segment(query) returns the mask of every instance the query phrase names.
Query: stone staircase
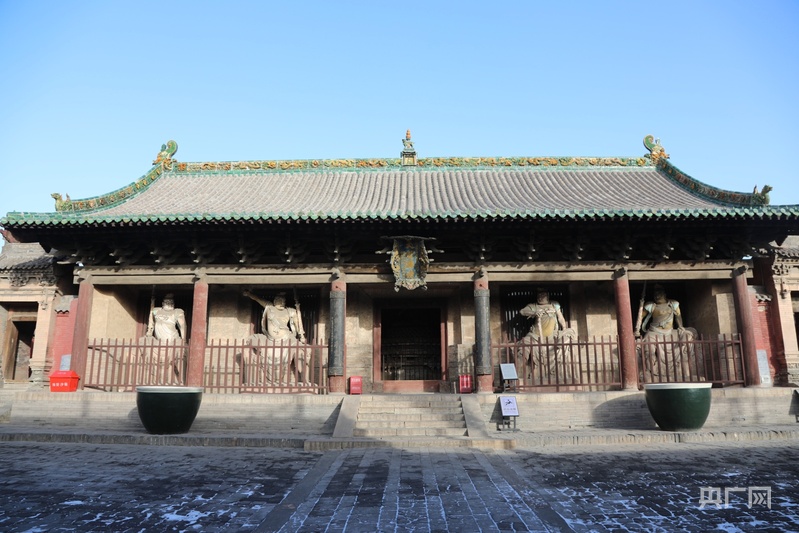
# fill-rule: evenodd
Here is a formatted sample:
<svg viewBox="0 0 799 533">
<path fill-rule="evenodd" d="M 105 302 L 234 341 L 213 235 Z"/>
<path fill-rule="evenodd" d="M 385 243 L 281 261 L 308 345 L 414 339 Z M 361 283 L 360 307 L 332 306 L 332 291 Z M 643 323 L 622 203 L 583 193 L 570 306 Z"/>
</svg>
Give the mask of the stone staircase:
<svg viewBox="0 0 799 533">
<path fill-rule="evenodd" d="M 456 395 L 436 394 L 426 395 L 368 395 L 361 397 L 353 437 L 382 439 L 398 437 L 405 438 L 443 436 L 452 437 L 468 436 L 467 424 L 461 397 Z"/>
</svg>

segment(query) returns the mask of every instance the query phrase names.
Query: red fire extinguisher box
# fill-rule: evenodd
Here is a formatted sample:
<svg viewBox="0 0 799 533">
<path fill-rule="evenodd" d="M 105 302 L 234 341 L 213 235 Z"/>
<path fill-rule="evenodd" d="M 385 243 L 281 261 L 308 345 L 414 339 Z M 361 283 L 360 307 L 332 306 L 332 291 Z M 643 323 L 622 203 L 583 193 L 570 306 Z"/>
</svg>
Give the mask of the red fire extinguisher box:
<svg viewBox="0 0 799 533">
<path fill-rule="evenodd" d="M 60 370 L 52 373 L 50 376 L 50 392 L 73 392 L 77 391 L 79 378 L 78 374 L 76 372 L 69 370 Z"/>
<path fill-rule="evenodd" d="M 354 395 L 355 394 L 362 394 L 362 376 L 352 376 L 349 378 L 350 388 L 350 394 Z"/>
<path fill-rule="evenodd" d="M 472 380 L 472 375 L 461 375 L 459 378 L 459 393 L 463 394 L 473 393 Z"/>
</svg>

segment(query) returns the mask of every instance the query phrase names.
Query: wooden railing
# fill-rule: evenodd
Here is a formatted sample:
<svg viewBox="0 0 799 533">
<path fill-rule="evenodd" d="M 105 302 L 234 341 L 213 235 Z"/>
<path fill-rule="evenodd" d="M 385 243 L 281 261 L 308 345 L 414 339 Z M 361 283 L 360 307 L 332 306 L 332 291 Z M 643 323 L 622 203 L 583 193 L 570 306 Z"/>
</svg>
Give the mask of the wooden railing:
<svg viewBox="0 0 799 533">
<path fill-rule="evenodd" d="M 621 387 L 620 365 L 616 338 L 611 336 L 601 336 L 588 339 L 546 338 L 539 342 L 504 342 L 492 346 L 492 359 L 498 363 L 512 363 L 516 366 L 518 381 L 515 385 L 522 391 L 608 390 Z M 501 382 L 502 376 L 498 376 L 497 382 Z"/>
<path fill-rule="evenodd" d="M 513 384 L 521 391 L 584 391 L 617 389 L 621 387 L 621 378 L 618 339 L 615 335 L 588 338 L 546 338 L 538 342 L 504 342 L 492 345 L 492 359 L 496 364 L 514 363 L 519 381 Z M 691 382 L 706 381 L 722 386 L 744 384 L 744 368 L 740 335 L 725 334 L 714 337 L 697 336 L 689 340 L 666 337 L 636 342 L 640 383 L 679 382 L 686 381 Z M 504 381 L 499 373 L 494 380 L 500 389 Z"/>
<path fill-rule="evenodd" d="M 744 384 L 745 376 L 740 335 L 734 334 L 723 334 L 716 337 L 698 336 L 689 341 L 681 341 L 674 337 L 658 337 L 653 341 L 641 340 L 637 343 L 639 357 L 639 369 L 643 383 L 686 382 L 709 381 L 722 386 Z"/>
<path fill-rule="evenodd" d="M 137 385 L 185 385 L 186 367 L 188 351 L 188 345 L 179 340 L 175 341 L 157 341 L 151 338 L 137 340 L 127 339 L 95 339 L 88 344 L 86 373 L 83 379 L 83 387 L 111 391 L 133 391 Z"/>
<path fill-rule="evenodd" d="M 215 340 L 206 346 L 202 385 L 208 393 L 303 393 L 324 394 L 328 392 L 327 367 L 328 346 L 272 343 L 242 340 Z M 516 366 L 519 391 L 585 391 L 618 389 L 621 385 L 621 369 L 617 336 L 601 336 L 588 339 L 550 338 L 537 342 L 502 342 L 491 346 L 494 364 L 511 363 Z M 186 385 L 188 344 L 152 340 L 94 339 L 88 346 L 86 372 L 82 383 L 84 387 L 108 391 L 133 391 L 137 385 Z M 745 383 L 740 335 L 720 335 L 712 338 L 698 336 L 687 342 L 663 338 L 652 341 L 640 340 L 636 343 L 640 383 L 692 381 L 706 381 L 723 386 Z M 502 376 L 497 374 L 495 383 L 502 384 Z"/>
<path fill-rule="evenodd" d="M 208 392 L 225 393 L 300 393 L 327 394 L 327 366 L 328 348 L 324 345 L 313 345 L 264 342 L 252 344 L 247 340 L 215 340 L 207 347 L 205 360 L 204 387 Z"/>
<path fill-rule="evenodd" d="M 213 341 L 206 347 L 203 374 L 203 387 L 206 392 L 217 393 L 304 393 L 327 394 L 327 346 L 271 343 L 251 344 L 248 339 L 238 340 Z M 188 356 L 188 343 L 147 339 L 94 339 L 88 346 L 86 371 L 83 381 L 84 388 L 112 391 L 134 391 L 137 385 L 185 385 Z"/>
</svg>

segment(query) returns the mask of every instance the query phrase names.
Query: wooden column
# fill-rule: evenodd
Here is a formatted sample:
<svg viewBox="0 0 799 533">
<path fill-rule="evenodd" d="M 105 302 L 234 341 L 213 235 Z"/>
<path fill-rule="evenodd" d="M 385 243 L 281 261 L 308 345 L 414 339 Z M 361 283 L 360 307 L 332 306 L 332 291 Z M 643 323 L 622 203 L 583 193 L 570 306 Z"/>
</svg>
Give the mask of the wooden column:
<svg viewBox="0 0 799 533">
<path fill-rule="evenodd" d="M 491 359 L 490 344 L 490 300 L 489 296 L 488 277 L 485 273 L 480 273 L 475 277 L 474 284 L 475 312 L 475 338 L 474 359 L 476 378 L 477 393 L 493 393 L 493 367 Z"/>
<path fill-rule="evenodd" d="M 187 378 L 186 384 L 190 386 L 202 386 L 203 380 L 204 359 L 207 341 L 207 327 L 209 284 L 202 278 L 194 283 L 191 331 L 190 333 Z"/>
<path fill-rule="evenodd" d="M 344 372 L 345 340 L 346 296 L 346 283 L 340 278 L 331 283 L 330 302 L 330 338 L 328 350 L 328 381 L 330 393 L 345 393 L 346 387 Z"/>
<path fill-rule="evenodd" d="M 743 362 L 745 369 L 745 386 L 757 386 L 761 384 L 757 358 L 756 343 L 751 301 L 749 295 L 746 277 L 747 267 L 743 266 L 733 270 L 732 274 L 734 303 L 738 330 L 742 340 Z"/>
<path fill-rule="evenodd" d="M 79 386 L 82 390 L 85 379 L 88 349 L 88 338 L 91 315 L 94 288 L 90 277 L 81 281 L 79 287 L 77 309 L 74 323 L 75 325 L 72 346 L 71 369 L 78 374 L 80 379 Z"/>
<path fill-rule="evenodd" d="M 626 269 L 620 269 L 614 273 L 613 277 L 615 301 L 617 316 L 617 329 L 619 340 L 622 390 L 638 391 L 638 377 L 637 356 L 633 326 L 633 322 L 629 283 Z"/>
</svg>

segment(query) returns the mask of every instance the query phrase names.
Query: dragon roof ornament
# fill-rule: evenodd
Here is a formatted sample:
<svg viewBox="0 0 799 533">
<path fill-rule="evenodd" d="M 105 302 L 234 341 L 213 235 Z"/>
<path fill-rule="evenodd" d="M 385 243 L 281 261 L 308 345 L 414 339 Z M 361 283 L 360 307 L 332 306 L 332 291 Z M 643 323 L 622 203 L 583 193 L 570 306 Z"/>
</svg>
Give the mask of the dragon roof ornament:
<svg viewBox="0 0 799 533">
<path fill-rule="evenodd" d="M 650 152 L 650 156 L 652 160 L 656 162 L 661 159 L 668 159 L 669 155 L 665 151 L 665 150 L 660 143 L 660 139 L 655 139 L 653 135 L 646 135 L 643 141 L 645 146 Z"/>
<path fill-rule="evenodd" d="M 173 160 L 172 157 L 176 152 L 178 147 L 176 142 L 173 140 L 169 140 L 166 144 L 162 144 L 161 149 L 157 155 L 156 159 L 153 161 L 153 165 L 161 165 L 167 168 L 167 169 L 171 169 Z"/>
</svg>

